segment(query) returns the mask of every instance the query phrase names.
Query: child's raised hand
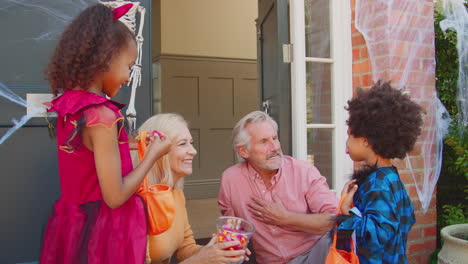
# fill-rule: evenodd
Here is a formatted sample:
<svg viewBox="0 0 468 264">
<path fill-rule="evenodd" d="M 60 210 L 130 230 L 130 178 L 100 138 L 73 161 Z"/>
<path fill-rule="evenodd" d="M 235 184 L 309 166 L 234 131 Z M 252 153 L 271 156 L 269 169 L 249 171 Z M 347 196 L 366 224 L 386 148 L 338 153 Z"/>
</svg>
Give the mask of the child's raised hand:
<svg viewBox="0 0 468 264">
<path fill-rule="evenodd" d="M 147 139 L 148 145 L 145 157 L 152 159 L 155 161 L 169 152 L 172 146 L 172 141 L 170 138 L 163 134 L 157 131 L 153 131 L 153 132 L 147 134 Z"/>
<path fill-rule="evenodd" d="M 342 191 L 341 196 L 343 200 L 342 199 L 341 207 L 340 209 L 342 214 L 347 215 L 349 215 L 349 210 L 351 209 L 353 202 L 353 197 L 358 188 L 358 184 L 357 186 L 356 181 L 355 179 L 346 183 Z"/>
</svg>

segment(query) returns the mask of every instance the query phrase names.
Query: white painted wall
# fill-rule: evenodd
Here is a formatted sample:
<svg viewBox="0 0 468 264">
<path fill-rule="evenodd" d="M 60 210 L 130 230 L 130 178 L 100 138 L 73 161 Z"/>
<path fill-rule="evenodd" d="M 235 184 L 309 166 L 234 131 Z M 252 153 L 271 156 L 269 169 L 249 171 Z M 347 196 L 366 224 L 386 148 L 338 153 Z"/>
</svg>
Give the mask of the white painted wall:
<svg viewBox="0 0 468 264">
<path fill-rule="evenodd" d="M 249 59 L 256 59 L 256 33 L 255 20 L 257 17 L 257 0 L 160 0 L 161 8 L 161 54 L 217 57 Z"/>
</svg>

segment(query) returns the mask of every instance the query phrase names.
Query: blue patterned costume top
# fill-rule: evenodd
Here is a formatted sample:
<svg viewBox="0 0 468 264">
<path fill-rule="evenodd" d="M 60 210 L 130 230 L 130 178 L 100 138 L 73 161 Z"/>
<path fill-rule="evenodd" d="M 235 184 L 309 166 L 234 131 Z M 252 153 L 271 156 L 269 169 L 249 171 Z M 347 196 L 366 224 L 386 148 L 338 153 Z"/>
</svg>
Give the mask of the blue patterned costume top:
<svg viewBox="0 0 468 264">
<path fill-rule="evenodd" d="M 359 188 L 354 196 L 354 205 L 360 212 L 362 217 L 352 214 L 352 217 L 347 219 L 339 225 L 339 230 L 354 229 L 356 236 L 357 252 L 361 264 L 373 263 L 408 263 L 406 256 L 406 249 L 408 232 L 415 222 L 414 209 L 410 199 L 395 167 L 383 167 L 375 170 L 358 181 Z"/>
</svg>

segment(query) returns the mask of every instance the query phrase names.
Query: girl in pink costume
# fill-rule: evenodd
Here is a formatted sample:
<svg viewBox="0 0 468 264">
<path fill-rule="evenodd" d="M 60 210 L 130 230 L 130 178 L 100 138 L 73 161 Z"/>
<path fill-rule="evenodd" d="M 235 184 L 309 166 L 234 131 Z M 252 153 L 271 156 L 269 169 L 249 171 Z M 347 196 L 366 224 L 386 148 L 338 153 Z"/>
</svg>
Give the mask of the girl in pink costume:
<svg viewBox="0 0 468 264">
<path fill-rule="evenodd" d="M 128 82 L 130 69 L 133 65 L 137 56 L 137 48 L 134 35 L 118 18 L 131 8 L 131 4 L 113 10 L 101 4 L 97 4 L 89 7 L 77 16 L 65 30 L 54 52 L 46 73 L 52 91 L 55 95 L 63 93 L 49 104 L 49 111 L 58 113 L 56 128 L 61 195 L 55 204 L 46 228 L 40 260 L 40 264 L 66 264 L 70 263 L 109 264 L 123 264 L 144 263 L 146 250 L 147 235 L 145 210 L 141 199 L 134 194 L 145 176 L 158 158 L 169 152 L 171 145 L 170 139 L 152 135 L 145 158 L 133 171 L 127 134 L 123 128 L 124 119 L 120 111 L 123 105 L 108 99 L 104 95 L 112 97 Z"/>
</svg>

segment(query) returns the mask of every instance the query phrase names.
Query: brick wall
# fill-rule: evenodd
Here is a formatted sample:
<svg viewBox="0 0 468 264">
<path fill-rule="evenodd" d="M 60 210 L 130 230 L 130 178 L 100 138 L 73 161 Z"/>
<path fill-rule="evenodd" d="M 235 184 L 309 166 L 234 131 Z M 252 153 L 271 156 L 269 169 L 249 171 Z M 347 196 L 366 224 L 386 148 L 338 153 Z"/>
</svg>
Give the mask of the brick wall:
<svg viewBox="0 0 468 264">
<path fill-rule="evenodd" d="M 394 0 L 395 5 L 405 7 L 410 1 L 414 3 L 418 2 L 418 16 L 411 19 L 394 21 L 392 18 L 401 16 L 410 17 L 415 14 L 405 14 L 402 8 L 392 12 L 398 12 L 390 17 L 385 23 L 400 23 L 414 31 L 414 34 L 419 34 L 419 38 L 410 40 L 402 38 L 395 38 L 387 42 L 378 43 L 378 63 L 385 65 L 383 69 L 379 67 L 379 76 L 395 83 L 399 82 L 405 71 L 410 73 L 405 86 L 410 92 L 410 96 L 424 106 L 427 106 L 435 87 L 435 73 L 431 74 L 435 54 L 433 41 L 434 37 L 433 22 L 433 0 Z M 402 179 L 415 207 L 416 221 L 409 234 L 407 252 L 410 263 L 428 263 L 429 256 L 435 250 L 437 242 L 436 215 L 436 201 L 434 192 L 428 211 L 425 215 L 422 211 L 415 185 L 410 172 L 406 167 L 406 161 L 397 160 L 393 163 L 398 167 Z M 368 88 L 373 84 L 372 73 L 372 65 L 369 55 L 369 51 L 364 38 L 356 28 L 355 23 L 356 0 L 351 0 L 352 14 L 353 76 L 353 88 L 358 87 Z M 423 173 L 424 167 L 421 154 L 421 140 L 419 140 L 412 154 L 412 165 L 415 172 L 419 174 Z M 418 52 L 417 59 L 413 60 L 409 67 L 403 68 L 410 59 L 410 53 L 415 50 Z M 424 133 L 431 129 L 431 127 L 424 127 Z M 431 112 L 427 114 L 426 119 L 432 118 Z"/>
</svg>

